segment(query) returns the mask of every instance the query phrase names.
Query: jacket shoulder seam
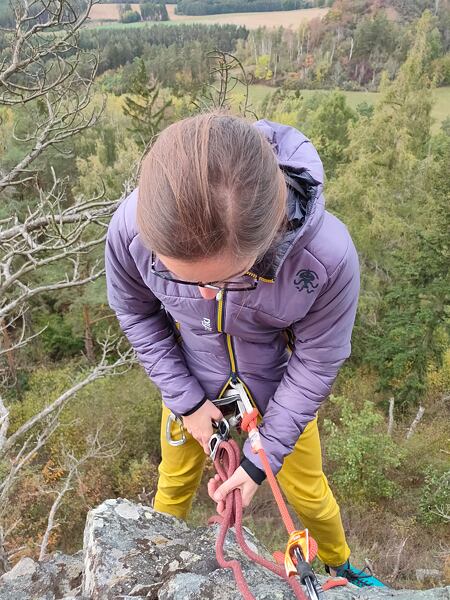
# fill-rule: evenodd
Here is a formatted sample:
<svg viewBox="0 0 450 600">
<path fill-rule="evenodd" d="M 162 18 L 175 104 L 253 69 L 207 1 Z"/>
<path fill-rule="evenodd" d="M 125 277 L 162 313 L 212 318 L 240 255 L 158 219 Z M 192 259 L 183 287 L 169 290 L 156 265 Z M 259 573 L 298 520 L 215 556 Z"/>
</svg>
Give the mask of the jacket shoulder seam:
<svg viewBox="0 0 450 600">
<path fill-rule="evenodd" d="M 131 257 L 130 248 L 131 244 L 134 240 L 139 234 L 137 231 L 130 239 L 129 242 L 127 242 L 126 246 L 127 250 Z M 126 224 L 125 226 L 125 231 L 126 229 Z M 128 239 L 128 234 L 127 237 Z"/>
<path fill-rule="evenodd" d="M 333 272 L 329 275 L 329 279 L 333 278 L 335 274 L 341 267 L 346 260 L 348 255 L 350 244 L 350 242 L 348 238 L 347 240 L 347 245 L 344 253 L 341 259 L 336 267 Z"/>
<path fill-rule="evenodd" d="M 119 237 L 123 239 L 123 244 L 131 257 L 130 248 L 131 244 L 134 240 L 139 234 L 139 233 L 136 229 L 131 236 L 127 224 L 127 219 L 126 215 L 127 211 L 127 202 L 131 196 L 126 197 L 117 209 L 111 221 L 115 218 L 117 221 L 116 230 Z"/>
<path fill-rule="evenodd" d="M 288 161 L 290 161 L 294 155 L 299 149 L 303 144 L 308 143 L 309 140 L 305 139 L 306 140 L 302 140 L 298 145 L 286 159 Z"/>
<path fill-rule="evenodd" d="M 306 246 L 305 249 L 313 258 L 319 262 L 324 269 L 327 275 L 328 281 L 332 278 L 339 269 L 346 259 L 347 258 L 350 245 L 349 239 L 347 239 L 347 245 L 341 259 L 340 259 L 338 263 L 331 273 L 329 272 L 329 268 L 327 268 L 326 264 L 313 252 Z"/>
</svg>

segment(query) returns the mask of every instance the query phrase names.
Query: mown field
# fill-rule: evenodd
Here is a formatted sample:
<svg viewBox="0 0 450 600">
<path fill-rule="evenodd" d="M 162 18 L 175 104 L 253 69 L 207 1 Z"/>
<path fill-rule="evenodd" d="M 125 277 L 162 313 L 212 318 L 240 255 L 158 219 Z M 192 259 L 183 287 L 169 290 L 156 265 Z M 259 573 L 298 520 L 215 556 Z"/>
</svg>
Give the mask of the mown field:
<svg viewBox="0 0 450 600">
<path fill-rule="evenodd" d="M 176 23 L 185 23 L 194 22 L 210 24 L 229 24 L 242 25 L 252 29 L 263 26 L 270 27 L 277 27 L 282 26 L 288 28 L 297 28 L 301 22 L 308 21 L 317 17 L 322 18 L 328 10 L 327 8 L 303 9 L 288 11 L 234 13 L 199 16 L 189 16 L 177 15 L 174 13 L 175 5 L 166 5 L 171 22 Z M 110 4 L 100 3 L 94 5 L 91 10 L 90 15 L 91 23 L 105 21 L 119 21 L 119 8 L 120 4 Z M 139 4 L 131 4 L 133 10 L 139 10 Z"/>
</svg>

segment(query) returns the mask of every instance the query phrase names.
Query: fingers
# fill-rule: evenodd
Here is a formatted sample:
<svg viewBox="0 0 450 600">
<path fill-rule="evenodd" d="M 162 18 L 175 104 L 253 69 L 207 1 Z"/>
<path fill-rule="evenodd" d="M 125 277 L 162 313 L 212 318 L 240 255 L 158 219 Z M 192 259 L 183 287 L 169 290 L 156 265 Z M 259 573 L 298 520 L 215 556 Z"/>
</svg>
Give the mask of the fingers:
<svg viewBox="0 0 450 600">
<path fill-rule="evenodd" d="M 209 480 L 207 485 L 208 495 L 213 499 L 214 494 L 220 484 L 220 478 L 218 474 L 216 474 L 215 477 Z"/>
<path fill-rule="evenodd" d="M 217 502 L 221 501 L 219 500 L 224 500 L 229 492 L 238 487 L 242 484 L 242 479 L 239 473 L 235 472 L 232 476 L 218 487 L 215 492 L 213 498 Z"/>
<path fill-rule="evenodd" d="M 220 476 L 217 473 L 213 478 L 208 481 L 207 487 L 210 498 L 214 500 L 214 495 L 221 482 Z M 216 509 L 218 514 L 222 514 L 225 509 L 225 503 L 223 500 L 219 500 L 216 505 Z"/>
<path fill-rule="evenodd" d="M 210 450 L 209 441 L 212 435 L 213 435 L 212 426 L 211 428 L 211 434 L 209 434 L 205 435 L 204 433 L 201 435 L 200 442 L 203 448 L 205 453 L 209 456 L 210 454 Z"/>
<path fill-rule="evenodd" d="M 211 412 L 211 416 L 212 420 L 219 421 L 223 418 L 222 412 L 214 405 L 213 404 L 213 408 Z"/>
<path fill-rule="evenodd" d="M 202 447 L 206 455 L 210 455 L 209 441 L 213 433 L 212 424 L 210 427 L 206 426 L 206 428 L 189 428 L 188 430 L 191 435 Z"/>
<path fill-rule="evenodd" d="M 219 475 L 217 474 L 209 480 L 207 486 L 209 496 L 217 503 L 216 508 L 218 514 L 222 514 L 225 510 L 226 504 L 226 498 L 229 493 L 236 488 L 240 488 L 243 508 L 247 508 L 250 504 L 254 495 L 259 488 L 258 484 L 251 479 L 242 467 L 239 467 L 229 479 L 222 483 Z"/>
<path fill-rule="evenodd" d="M 220 486 L 221 480 L 220 476 L 217 473 L 213 478 L 208 481 L 207 487 L 209 496 L 214 500 L 214 495 L 218 487 Z M 217 513 L 221 515 L 225 510 L 225 500 L 219 500 L 216 505 L 216 509 Z"/>
</svg>

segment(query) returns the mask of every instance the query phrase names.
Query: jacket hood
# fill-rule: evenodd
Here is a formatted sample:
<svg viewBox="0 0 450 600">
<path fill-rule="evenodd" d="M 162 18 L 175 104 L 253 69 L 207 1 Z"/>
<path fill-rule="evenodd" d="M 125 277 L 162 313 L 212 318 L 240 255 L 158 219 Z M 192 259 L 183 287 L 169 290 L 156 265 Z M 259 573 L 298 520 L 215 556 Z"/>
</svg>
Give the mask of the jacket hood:
<svg viewBox="0 0 450 600">
<path fill-rule="evenodd" d="M 263 119 L 253 124 L 260 129 L 272 147 L 276 155 L 280 168 L 283 172 L 288 191 L 286 207 L 287 227 L 274 242 L 262 259 L 255 264 L 252 269 L 253 273 L 265 279 L 273 280 L 293 247 L 304 247 L 312 238 L 323 220 L 325 201 L 323 195 L 323 187 L 324 175 L 323 166 L 316 149 L 308 138 L 295 128 Z"/>
</svg>

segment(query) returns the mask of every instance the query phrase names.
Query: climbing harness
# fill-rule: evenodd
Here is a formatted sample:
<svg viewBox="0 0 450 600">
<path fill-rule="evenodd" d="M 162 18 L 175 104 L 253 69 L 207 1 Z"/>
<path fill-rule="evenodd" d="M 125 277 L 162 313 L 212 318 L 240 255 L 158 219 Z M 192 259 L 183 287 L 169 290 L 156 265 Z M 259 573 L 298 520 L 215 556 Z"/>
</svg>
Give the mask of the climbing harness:
<svg viewBox="0 0 450 600">
<path fill-rule="evenodd" d="M 222 515 L 215 515 L 209 519 L 208 523 L 219 523 L 220 527 L 216 543 L 216 555 L 219 566 L 233 570 L 236 582 L 244 600 L 255 600 L 243 575 L 241 567 L 237 560 L 226 560 L 223 547 L 228 529 L 234 526 L 237 540 L 244 553 L 252 560 L 286 580 L 289 584 L 298 600 L 324 600 L 323 591 L 336 586 L 346 585 L 347 579 L 343 578 L 331 579 L 321 586 L 310 564 L 317 553 L 317 543 L 309 534 L 308 529 L 297 530 L 291 518 L 277 482 L 262 446 L 257 424 L 259 413 L 253 406 L 242 383 L 230 381 L 230 388 L 218 399 L 211 401 L 221 410 L 223 417 L 220 421 L 213 421 L 214 432 L 209 441 L 210 456 L 223 483 L 230 478 L 240 463 L 240 451 L 238 445 L 230 436 L 231 427 L 247 432 L 253 449 L 261 459 L 267 478 L 289 536 L 285 553 L 275 552 L 273 556 L 276 562 L 272 562 L 255 553 L 248 545 L 245 540 L 242 527 L 242 497 L 239 489 L 232 490 L 225 499 L 225 509 Z M 166 437 L 169 444 L 175 446 L 185 444 L 186 438 L 181 418 L 170 412 L 166 425 Z M 181 437 L 177 439 L 172 437 L 172 425 L 177 423 Z M 304 585 L 307 592 L 306 597 L 300 584 Z"/>
<path fill-rule="evenodd" d="M 229 427 L 234 427 L 238 428 L 241 421 L 245 413 L 245 409 L 241 399 L 240 395 L 229 389 L 222 398 L 211 400 L 221 411 L 224 416 L 227 416 L 227 419 L 223 419 L 220 426 L 213 420 L 213 426 L 218 430 L 217 434 L 212 435 L 214 439 L 219 439 L 222 435 L 222 439 L 228 439 L 228 435 L 221 433 L 221 430 L 227 429 L 226 433 L 229 434 Z M 182 419 L 171 412 L 170 411 L 166 423 L 166 438 L 168 443 L 173 446 L 183 445 L 186 441 Z M 178 427 L 181 436 L 179 440 L 172 437 L 172 429 L 174 422 Z M 213 456 L 210 457 L 214 460 Z"/>
<path fill-rule="evenodd" d="M 244 552 L 249 558 L 287 580 L 298 600 L 324 600 L 323 591 L 348 582 L 345 578 L 329 580 L 322 588 L 310 564 L 317 553 L 317 544 L 306 529 L 301 531 L 297 530 L 291 518 L 262 445 L 257 427 L 258 411 L 251 403 L 243 385 L 239 382 L 235 383 L 231 382 L 231 386 L 238 394 L 229 391 L 223 400 L 224 411 L 230 413 L 233 424 L 238 430 L 247 431 L 253 450 L 257 452 L 260 458 L 286 528 L 289 534 L 289 538 L 284 556 L 280 552 L 273 554 L 278 565 L 263 558 L 251 550 L 246 543 L 242 531 L 242 499 L 240 490 L 236 489 L 229 493 L 225 500 L 225 509 L 223 514 L 213 516 L 208 523 L 220 523 L 220 528 L 216 543 L 216 556 L 220 566 L 232 569 L 239 589 L 245 600 L 255 600 L 245 580 L 239 563 L 235 560 L 227 561 L 224 556 L 223 546 L 228 529 L 234 525 L 238 542 Z M 211 457 L 222 482 L 230 478 L 240 463 L 240 451 L 235 441 L 230 438 L 230 427 L 227 428 L 222 424 L 225 418 L 217 426 L 219 431 L 213 435 L 214 440 Z M 304 585 L 307 592 L 306 597 L 298 580 Z M 284 564 L 284 569 L 280 564 Z"/>
</svg>

